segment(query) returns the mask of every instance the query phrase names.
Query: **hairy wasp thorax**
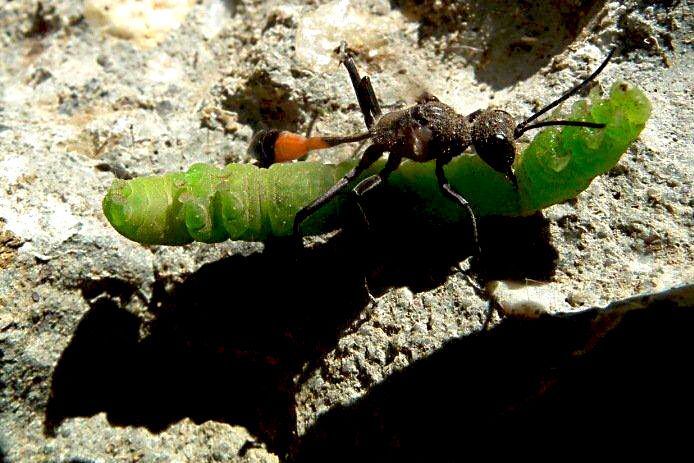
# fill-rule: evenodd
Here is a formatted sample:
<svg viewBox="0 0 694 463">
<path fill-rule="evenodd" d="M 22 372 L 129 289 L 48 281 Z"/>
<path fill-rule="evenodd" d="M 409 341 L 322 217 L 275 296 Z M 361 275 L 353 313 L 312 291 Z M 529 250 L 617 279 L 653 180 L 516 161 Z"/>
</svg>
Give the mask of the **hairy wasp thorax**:
<svg viewBox="0 0 694 463">
<path fill-rule="evenodd" d="M 480 158 L 486 162 L 489 166 L 505 175 L 515 186 L 516 180 L 512 167 L 517 153 L 514 135 L 515 122 L 510 114 L 501 110 L 485 110 L 475 117 L 472 123 L 472 138 L 475 149 Z"/>
</svg>

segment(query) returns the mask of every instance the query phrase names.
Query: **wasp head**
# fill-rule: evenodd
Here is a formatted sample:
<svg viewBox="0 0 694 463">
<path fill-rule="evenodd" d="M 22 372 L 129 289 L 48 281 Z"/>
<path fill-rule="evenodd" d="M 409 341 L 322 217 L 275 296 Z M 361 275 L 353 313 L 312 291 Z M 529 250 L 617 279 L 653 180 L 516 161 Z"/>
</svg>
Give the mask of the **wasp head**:
<svg viewBox="0 0 694 463">
<path fill-rule="evenodd" d="M 477 115 L 472 121 L 472 142 L 479 157 L 492 168 L 505 175 L 507 179 L 517 186 L 515 174 L 512 168 L 517 152 L 514 136 L 515 123 L 509 113 L 499 110 L 486 110 Z"/>
</svg>

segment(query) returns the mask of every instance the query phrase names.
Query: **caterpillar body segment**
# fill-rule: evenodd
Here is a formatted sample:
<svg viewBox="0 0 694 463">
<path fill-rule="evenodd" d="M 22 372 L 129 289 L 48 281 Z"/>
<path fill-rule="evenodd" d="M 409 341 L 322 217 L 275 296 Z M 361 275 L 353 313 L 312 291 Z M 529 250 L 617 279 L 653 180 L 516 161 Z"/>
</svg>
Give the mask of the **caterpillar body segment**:
<svg viewBox="0 0 694 463">
<path fill-rule="evenodd" d="M 228 239 L 257 241 L 291 235 L 294 217 L 301 208 L 325 192 L 357 164 L 355 160 L 335 165 L 305 162 L 275 164 L 266 169 L 248 164 L 230 164 L 222 168 L 197 163 L 184 172 L 114 181 L 103 201 L 103 212 L 114 228 L 125 237 L 144 244 L 182 245 L 193 241 L 216 242 Z M 517 189 L 507 178 L 474 155 L 457 156 L 445 166 L 445 173 L 451 184 L 470 204 L 476 215 L 526 215 L 574 197 L 588 186 L 594 177 L 611 169 L 643 128 L 650 114 L 651 106 L 642 91 L 624 82 L 617 82 L 612 87 L 607 98 L 601 98 L 595 90 L 587 99 L 574 103 L 570 119 L 605 124 L 604 128 L 576 127 L 552 127 L 542 130 L 516 159 L 513 167 L 517 180 Z M 459 207 L 441 194 L 434 171 L 434 161 L 423 163 L 405 161 L 389 178 L 386 186 L 393 194 L 406 196 L 422 220 L 448 222 L 462 220 Z M 340 218 L 349 194 L 341 194 L 308 218 L 301 226 L 301 234 L 316 234 L 332 230 L 343 223 Z M 385 161 L 379 160 L 359 177 L 354 183 L 383 169 Z"/>
</svg>

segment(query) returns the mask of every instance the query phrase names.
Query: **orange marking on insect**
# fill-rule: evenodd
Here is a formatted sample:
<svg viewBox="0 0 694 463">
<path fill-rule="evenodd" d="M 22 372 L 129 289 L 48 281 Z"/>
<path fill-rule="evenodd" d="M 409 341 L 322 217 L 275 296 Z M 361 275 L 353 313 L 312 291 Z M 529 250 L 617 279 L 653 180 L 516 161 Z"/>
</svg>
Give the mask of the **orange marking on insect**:
<svg viewBox="0 0 694 463">
<path fill-rule="evenodd" d="M 275 162 L 286 162 L 297 159 L 307 154 L 308 151 L 319 149 L 328 148 L 329 146 L 322 137 L 313 137 L 307 138 L 301 135 L 290 132 L 282 131 L 276 139 L 274 146 L 275 158 Z"/>
</svg>

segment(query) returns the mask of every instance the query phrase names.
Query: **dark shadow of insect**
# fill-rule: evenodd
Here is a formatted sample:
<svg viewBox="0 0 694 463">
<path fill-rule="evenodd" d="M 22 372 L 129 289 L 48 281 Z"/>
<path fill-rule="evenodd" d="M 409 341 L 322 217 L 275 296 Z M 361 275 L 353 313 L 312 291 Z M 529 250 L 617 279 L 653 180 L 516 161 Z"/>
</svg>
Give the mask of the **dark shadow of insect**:
<svg viewBox="0 0 694 463">
<path fill-rule="evenodd" d="M 320 246 L 301 248 L 301 259 L 293 259 L 296 250 L 292 243 L 274 243 L 261 253 L 233 256 L 207 264 L 179 282 L 157 280 L 148 303 L 148 312 L 155 317 L 145 323 L 136 315 L 121 308 L 125 301 L 141 298 L 136 285 L 116 279 L 105 279 L 84 285 L 80 290 L 92 307 L 81 319 L 52 373 L 51 392 L 45 410 L 44 429 L 46 436 L 54 436 L 65 419 L 77 416 L 90 416 L 103 412 L 113 426 L 142 426 L 157 434 L 186 417 L 199 424 L 211 420 L 243 426 L 258 442 L 279 455 L 284 455 L 296 432 L 295 396 L 308 375 L 315 370 L 363 309 L 366 299 L 362 291 L 361 262 L 350 258 L 348 238 L 339 235 Z M 309 299 L 300 289 L 307 279 L 316 285 Z M 250 451 L 255 444 L 249 441 L 238 452 Z"/>
<path fill-rule="evenodd" d="M 397 169 L 403 159 L 419 162 L 436 161 L 435 172 L 441 192 L 465 210 L 470 220 L 473 253 L 479 257 L 481 252 L 479 243 L 477 221 L 469 204 L 450 184 L 444 172 L 445 165 L 472 145 L 481 159 L 491 167 L 502 174 L 517 188 L 517 183 L 513 167 L 517 152 L 516 140 L 528 130 L 555 125 L 604 128 L 605 124 L 581 121 L 552 120 L 530 123 L 576 93 L 594 79 L 605 67 L 614 53 L 614 48 L 591 75 L 563 95 L 517 125 L 509 112 L 497 109 L 478 110 L 468 115 L 461 115 L 429 93 L 423 93 L 412 107 L 383 114 L 368 76 L 361 77 L 349 49 L 343 42 L 336 50 L 348 72 L 368 131 L 349 136 L 320 136 L 306 137 L 290 132 L 274 130 L 261 131 L 253 138 L 249 150 L 263 166 L 294 160 L 306 155 L 308 151 L 333 147 L 341 144 L 367 140 L 371 142 L 362 155 L 358 164 L 332 187 L 298 212 L 294 220 L 294 235 L 298 237 L 301 223 L 344 190 L 386 152 L 388 157 L 385 167 L 378 173 L 361 180 L 352 190 L 366 225 L 369 223 L 360 202 L 364 196 L 386 182 L 389 175 Z"/>
<path fill-rule="evenodd" d="M 84 299 L 90 301 L 90 310 L 82 317 L 53 371 L 44 420 L 46 436 L 54 436 L 67 418 L 104 413 L 111 426 L 142 426 L 157 434 L 185 417 L 199 424 L 211 420 L 245 427 L 258 442 L 248 441 L 238 452 L 250 451 L 258 443 L 281 456 L 296 439 L 296 395 L 347 331 L 360 319 L 367 301 L 362 289 L 363 257 L 355 251 L 355 237 L 341 232 L 322 243 L 297 250 L 291 241 L 269 243 L 262 253 L 233 256 L 207 264 L 179 282 L 157 280 L 147 307 L 153 318 L 145 323 L 138 316 L 123 309 L 124 302 L 143 297 L 137 285 L 111 277 L 85 283 L 81 289 Z M 461 260 L 457 250 L 450 249 L 462 226 L 449 230 L 417 228 L 417 235 L 433 245 L 402 253 L 407 244 L 406 236 L 397 235 L 381 249 L 378 282 L 382 285 L 407 286 L 416 291 L 442 286 L 454 261 Z M 494 239 L 494 230 L 513 230 L 513 238 L 504 242 L 516 250 L 531 250 L 533 258 L 511 258 L 524 266 L 518 275 L 538 278 L 538 249 L 529 244 L 542 225 L 540 216 L 502 223 L 481 221 L 482 239 Z M 375 232 L 389 236 L 378 221 L 388 219 L 386 212 L 376 208 Z M 311 298 L 303 290 L 310 280 Z M 550 251 L 540 238 L 536 246 Z M 388 198 L 381 198 L 385 208 Z"/>
<path fill-rule="evenodd" d="M 694 321 L 694 311 L 681 309 L 675 302 L 656 299 L 647 309 L 630 311 L 621 317 L 618 310 L 606 313 L 603 308 L 536 320 L 507 319 L 493 329 L 450 340 L 433 353 L 392 374 L 382 382 L 371 387 L 365 395 L 348 403 L 335 405 L 319 416 L 300 438 L 289 461 L 299 462 L 412 461 L 462 461 L 461 454 L 482 450 L 485 457 L 528 454 L 533 455 L 555 448 L 560 452 L 568 448 L 577 448 L 575 430 L 590 429 L 591 435 L 609 436 L 617 429 L 653 442 L 653 423 L 665 426 L 668 442 L 688 442 L 676 416 L 688 416 L 694 406 L 690 391 L 694 383 L 687 367 L 694 349 L 690 334 Z M 585 448 L 592 452 L 607 445 L 621 450 L 622 442 L 604 439 L 599 443 Z"/>
</svg>

